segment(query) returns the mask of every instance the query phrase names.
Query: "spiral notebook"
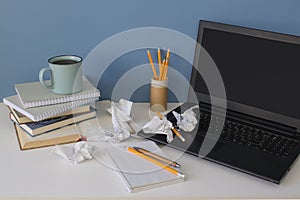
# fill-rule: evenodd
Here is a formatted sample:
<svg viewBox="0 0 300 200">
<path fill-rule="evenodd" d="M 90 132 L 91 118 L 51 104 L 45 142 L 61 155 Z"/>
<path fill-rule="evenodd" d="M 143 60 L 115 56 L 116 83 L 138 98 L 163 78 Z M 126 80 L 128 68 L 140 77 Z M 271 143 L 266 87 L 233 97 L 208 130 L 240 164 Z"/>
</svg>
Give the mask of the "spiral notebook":
<svg viewBox="0 0 300 200">
<path fill-rule="evenodd" d="M 53 117 L 81 106 L 84 105 L 88 104 L 92 102 L 94 102 L 99 99 L 97 98 L 92 98 L 79 100 L 61 104 L 56 104 L 47 106 L 31 108 L 24 108 L 23 105 L 20 100 L 18 95 L 14 95 L 14 96 L 7 97 L 3 99 L 3 103 L 4 103 L 19 112 L 31 119 L 33 121 L 39 121 Z"/>
<path fill-rule="evenodd" d="M 15 84 L 15 89 L 19 96 L 24 108 L 31 108 L 36 107 L 56 104 L 69 102 L 78 100 L 91 98 L 95 98 L 100 96 L 100 91 L 90 83 L 86 77 L 83 77 L 83 88 L 81 92 L 73 94 L 67 95 L 56 94 L 52 92 L 47 88 L 46 88 L 39 82 L 31 82 L 27 83 Z"/>
<path fill-rule="evenodd" d="M 184 181 L 184 178 L 177 176 L 142 158 L 132 153 L 127 150 L 127 146 L 118 145 L 114 145 L 105 149 L 107 160 L 110 160 L 112 167 L 119 175 L 122 181 L 126 187 L 129 192 L 134 192 L 147 189 L 156 188 L 166 185 L 168 185 Z M 153 141 L 149 141 L 142 142 L 136 143 L 129 146 L 136 146 L 144 148 L 150 151 L 160 155 L 166 157 L 166 156 L 161 150 Z"/>
</svg>

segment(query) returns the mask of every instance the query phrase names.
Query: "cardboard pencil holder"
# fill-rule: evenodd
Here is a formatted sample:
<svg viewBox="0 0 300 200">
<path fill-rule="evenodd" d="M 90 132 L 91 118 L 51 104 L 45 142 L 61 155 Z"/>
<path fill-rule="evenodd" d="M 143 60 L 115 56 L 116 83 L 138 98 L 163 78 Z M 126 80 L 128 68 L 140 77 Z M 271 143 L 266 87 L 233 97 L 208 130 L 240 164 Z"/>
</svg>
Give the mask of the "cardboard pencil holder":
<svg viewBox="0 0 300 200">
<path fill-rule="evenodd" d="M 164 80 L 156 80 L 152 78 L 151 80 L 150 91 L 150 109 L 155 112 L 159 111 L 160 112 L 166 111 L 167 107 L 168 89 L 168 79 Z"/>
</svg>

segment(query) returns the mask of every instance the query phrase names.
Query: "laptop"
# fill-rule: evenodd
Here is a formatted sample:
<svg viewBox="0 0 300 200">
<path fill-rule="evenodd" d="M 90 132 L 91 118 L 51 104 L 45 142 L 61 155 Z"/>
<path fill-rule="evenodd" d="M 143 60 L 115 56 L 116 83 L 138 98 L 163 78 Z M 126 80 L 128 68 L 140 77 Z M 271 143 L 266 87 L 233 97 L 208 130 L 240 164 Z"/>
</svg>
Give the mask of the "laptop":
<svg viewBox="0 0 300 200">
<path fill-rule="evenodd" d="M 192 132 L 179 131 L 187 140 L 183 143 L 175 134 L 172 143 L 167 143 L 165 135 L 150 134 L 140 131 L 138 135 L 196 156 L 257 177 L 277 184 L 281 182 L 296 160 L 300 151 L 300 94 L 299 90 L 300 80 L 300 37 L 219 23 L 200 20 L 197 41 L 200 45 L 196 47 L 193 68 L 190 83 L 192 89 L 189 93 L 188 101 L 173 111 L 181 113 L 195 105 L 194 111 L 198 120 L 196 127 Z M 208 67 L 217 67 L 223 82 L 226 98 L 217 92 L 209 93 L 211 87 L 204 80 L 201 70 Z M 176 126 L 176 119 L 171 111 L 166 117 Z M 194 94 L 196 101 L 190 101 Z M 224 103 L 217 103 L 216 99 Z M 213 79 L 216 77 L 208 77 Z"/>
</svg>

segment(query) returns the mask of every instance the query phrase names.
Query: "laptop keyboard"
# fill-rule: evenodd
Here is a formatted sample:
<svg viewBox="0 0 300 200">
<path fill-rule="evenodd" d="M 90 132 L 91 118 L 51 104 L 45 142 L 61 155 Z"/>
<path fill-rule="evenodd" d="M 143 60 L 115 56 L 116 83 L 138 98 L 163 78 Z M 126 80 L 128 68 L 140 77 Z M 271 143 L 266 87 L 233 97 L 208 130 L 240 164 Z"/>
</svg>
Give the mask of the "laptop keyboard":
<svg viewBox="0 0 300 200">
<path fill-rule="evenodd" d="M 284 158 L 288 157 L 290 154 L 298 144 L 298 141 L 293 139 L 282 136 L 276 134 L 246 123 L 242 123 L 228 119 L 226 119 L 222 130 L 219 138 L 219 142 L 223 143 L 227 143 L 231 142 L 236 143 L 250 147 L 255 149 L 274 154 L 275 155 Z M 200 117 L 200 122 L 199 124 L 200 130 L 208 130 L 208 124 L 209 126 L 211 116 L 209 114 L 201 112 Z M 216 116 L 214 116 L 211 122 L 213 130 L 208 131 L 211 133 L 220 133 L 223 118 Z"/>
<path fill-rule="evenodd" d="M 224 118 L 216 116 L 214 115 L 210 123 L 211 114 L 200 112 L 199 132 L 208 132 L 207 137 L 217 138 L 220 132 L 221 128 L 222 130 L 220 136 L 218 139 L 219 142 L 224 143 L 234 143 L 246 146 L 265 152 L 273 154 L 282 158 L 288 157 L 293 151 L 299 142 L 296 140 L 286 137 L 277 134 L 247 123 L 240 122 L 226 118 L 224 124 Z M 176 125 L 176 120 L 173 114 L 168 114 L 168 119 Z M 208 127 L 211 122 L 211 129 L 208 131 Z M 222 124 L 224 125 L 222 129 Z"/>
</svg>

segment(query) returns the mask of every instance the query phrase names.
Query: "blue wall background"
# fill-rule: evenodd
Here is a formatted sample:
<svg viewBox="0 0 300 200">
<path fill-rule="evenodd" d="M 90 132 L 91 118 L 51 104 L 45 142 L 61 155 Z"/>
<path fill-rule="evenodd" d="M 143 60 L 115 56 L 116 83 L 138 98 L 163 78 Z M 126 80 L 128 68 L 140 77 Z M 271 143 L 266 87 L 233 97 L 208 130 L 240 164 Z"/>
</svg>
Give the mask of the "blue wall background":
<svg viewBox="0 0 300 200">
<path fill-rule="evenodd" d="M 14 85 L 16 83 L 38 80 L 38 73 L 41 68 L 47 66 L 47 59 L 52 56 L 62 54 L 75 54 L 86 57 L 93 48 L 102 41 L 115 34 L 129 29 L 148 26 L 169 28 L 183 33 L 195 39 L 197 34 L 198 24 L 199 19 L 221 22 L 296 35 L 300 35 L 300 0 L 294 0 L 166 0 L 154 0 L 150 1 L 136 0 L 90 0 L 86 1 L 78 0 L 0 0 L 0 98 L 15 94 Z M 103 98 L 110 98 L 111 89 L 123 72 L 127 71 L 136 64 L 148 63 L 147 58 L 144 53 L 139 59 L 132 59 L 132 55 L 123 56 L 116 60 L 103 76 L 100 85 Z M 135 100 L 148 100 L 148 90 L 144 88 L 135 95 Z M 190 68 L 183 68 L 182 73 L 189 79 Z M 180 65 L 185 64 L 182 60 Z"/>
</svg>

